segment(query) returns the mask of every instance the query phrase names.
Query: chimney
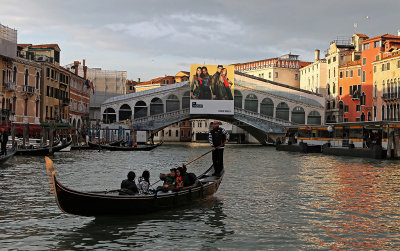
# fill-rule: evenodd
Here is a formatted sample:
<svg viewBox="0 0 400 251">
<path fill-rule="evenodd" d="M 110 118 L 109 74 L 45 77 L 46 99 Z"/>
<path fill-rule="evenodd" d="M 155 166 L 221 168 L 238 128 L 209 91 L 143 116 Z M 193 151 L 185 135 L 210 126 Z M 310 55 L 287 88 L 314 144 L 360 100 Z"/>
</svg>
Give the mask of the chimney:
<svg viewBox="0 0 400 251">
<path fill-rule="evenodd" d="M 82 78 L 87 79 L 87 66 L 85 64 L 85 59 L 83 59 L 83 67 L 84 77 Z"/>
<path fill-rule="evenodd" d="M 137 81 L 138 84 L 140 84 L 140 80 L 142 79 L 138 78 Z"/>
<path fill-rule="evenodd" d="M 75 75 L 78 75 L 78 73 L 79 61 L 74 61 L 74 65 Z"/>
<path fill-rule="evenodd" d="M 315 52 L 315 62 L 319 61 L 320 59 L 320 50 L 316 49 Z"/>
</svg>

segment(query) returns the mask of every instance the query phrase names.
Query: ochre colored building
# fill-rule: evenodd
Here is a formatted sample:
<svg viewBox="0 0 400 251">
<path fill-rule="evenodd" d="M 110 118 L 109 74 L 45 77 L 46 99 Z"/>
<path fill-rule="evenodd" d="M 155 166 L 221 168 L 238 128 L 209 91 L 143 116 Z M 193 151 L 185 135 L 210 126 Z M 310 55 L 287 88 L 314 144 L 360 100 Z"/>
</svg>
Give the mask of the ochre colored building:
<svg viewBox="0 0 400 251">
<path fill-rule="evenodd" d="M 175 83 L 175 79 L 174 76 L 163 76 L 165 77 L 161 77 L 157 78 L 147 81 L 139 83 L 135 85 L 135 92 L 138 92 L 148 90 Z"/>
<path fill-rule="evenodd" d="M 175 82 L 184 82 L 189 80 L 190 76 L 190 72 L 185 71 L 182 71 L 178 72 L 175 76 Z"/>
<path fill-rule="evenodd" d="M 41 97 L 40 93 L 41 89 L 41 64 L 31 60 L 24 58 L 23 59 L 21 54 L 19 57 L 11 58 L 0 56 L 0 76 L 2 81 L 1 88 L 1 125 L 6 128 L 10 128 L 12 122 L 15 126 L 16 130 L 16 135 L 22 135 L 24 126 L 29 123 L 29 135 L 40 135 L 40 105 Z"/>
<path fill-rule="evenodd" d="M 372 63 L 374 72 L 373 77 L 373 81 L 374 85 L 373 90 L 373 106 L 374 112 L 374 120 L 391 120 L 400 121 L 400 50 L 396 49 L 388 55 L 383 57 L 383 58 Z"/>
</svg>

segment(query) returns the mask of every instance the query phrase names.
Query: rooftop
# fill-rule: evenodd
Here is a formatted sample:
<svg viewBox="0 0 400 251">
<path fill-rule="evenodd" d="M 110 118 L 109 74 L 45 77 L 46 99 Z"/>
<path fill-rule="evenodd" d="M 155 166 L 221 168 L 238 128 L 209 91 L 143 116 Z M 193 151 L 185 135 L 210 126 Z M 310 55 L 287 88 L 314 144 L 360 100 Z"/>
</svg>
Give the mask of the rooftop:
<svg viewBox="0 0 400 251">
<path fill-rule="evenodd" d="M 366 43 L 376 40 L 385 39 L 399 39 L 400 41 L 400 36 L 398 36 L 390 34 L 385 34 L 371 38 L 367 39 L 362 42 L 363 44 Z"/>
</svg>

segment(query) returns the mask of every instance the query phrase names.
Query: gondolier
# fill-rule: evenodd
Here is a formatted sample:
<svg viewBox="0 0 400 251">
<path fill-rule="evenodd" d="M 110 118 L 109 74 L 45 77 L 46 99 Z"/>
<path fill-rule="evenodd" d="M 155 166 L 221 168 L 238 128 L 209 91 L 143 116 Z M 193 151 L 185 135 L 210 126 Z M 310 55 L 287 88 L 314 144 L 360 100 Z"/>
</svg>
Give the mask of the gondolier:
<svg viewBox="0 0 400 251">
<path fill-rule="evenodd" d="M 229 138 L 229 134 L 227 132 L 224 128 L 219 127 L 219 122 L 214 120 L 213 124 L 213 128 L 209 133 L 209 141 L 212 148 L 212 158 L 215 172 L 214 175 L 219 176 L 221 172 L 223 169 L 223 153 L 225 144 L 228 143 Z"/>
</svg>

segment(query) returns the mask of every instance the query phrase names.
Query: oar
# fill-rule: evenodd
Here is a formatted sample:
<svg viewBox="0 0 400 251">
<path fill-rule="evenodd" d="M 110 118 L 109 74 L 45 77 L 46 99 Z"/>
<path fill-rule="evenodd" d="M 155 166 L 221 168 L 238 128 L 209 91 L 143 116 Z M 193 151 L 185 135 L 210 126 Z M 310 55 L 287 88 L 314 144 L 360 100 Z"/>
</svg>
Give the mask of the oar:
<svg viewBox="0 0 400 251">
<path fill-rule="evenodd" d="M 201 158 L 211 152 L 213 151 L 211 150 L 210 150 L 205 153 L 186 163 L 187 164 L 183 164 L 183 166 L 186 166 Z M 158 181 L 152 184 L 151 186 L 152 186 L 160 182 L 162 180 L 158 180 Z"/>
</svg>

